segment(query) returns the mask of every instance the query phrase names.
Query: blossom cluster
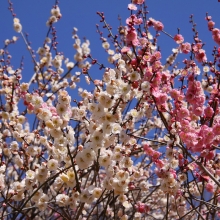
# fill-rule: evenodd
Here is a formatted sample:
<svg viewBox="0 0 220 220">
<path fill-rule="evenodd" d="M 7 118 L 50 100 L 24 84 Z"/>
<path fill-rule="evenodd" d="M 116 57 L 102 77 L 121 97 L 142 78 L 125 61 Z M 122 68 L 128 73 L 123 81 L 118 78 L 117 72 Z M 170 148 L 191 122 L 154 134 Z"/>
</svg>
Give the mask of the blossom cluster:
<svg viewBox="0 0 220 220">
<path fill-rule="evenodd" d="M 92 57 L 89 40 L 81 40 L 77 33 L 77 28 L 73 29 L 73 46 L 75 53 L 72 58 L 67 58 L 58 49 L 55 25 L 63 17 L 57 2 L 51 10 L 51 14 L 46 24 L 49 28 L 49 33 L 35 54 L 23 32 L 21 23 L 14 13 L 14 30 L 22 36 L 34 62 L 34 71 L 30 82 L 22 82 L 23 67 L 14 69 L 8 49 L 9 45 L 17 41 L 17 37 L 5 41 L 4 47 L 0 51 L 0 93 L 1 97 L 0 124 L 0 187 L 1 199 L 0 214 L 3 219 L 29 218 L 38 219 L 125 219 L 213 219 L 220 215 L 219 209 L 220 205 L 220 154 L 218 153 L 220 141 L 219 88 L 220 84 L 219 72 L 216 67 L 220 55 L 220 49 L 215 48 L 213 53 L 214 61 L 208 61 L 203 43 L 198 37 L 198 32 L 194 31 L 194 43 L 185 42 L 183 36 L 178 32 L 174 37 L 167 35 L 178 45 L 163 65 L 162 53 L 159 49 L 159 36 L 166 33 L 163 23 L 152 18 L 146 18 L 146 5 L 144 0 L 134 0 L 127 7 L 132 13 L 126 20 L 126 26 L 120 26 L 118 35 L 113 35 L 103 13 L 97 12 L 109 33 L 108 38 L 104 38 L 97 25 L 97 32 L 100 34 L 103 48 L 108 55 L 109 67 L 105 66 Z M 212 33 L 214 42 L 219 43 L 219 29 L 215 28 L 211 17 L 207 15 L 208 28 Z M 91 75 L 93 65 L 98 65 L 103 75 L 99 80 Z M 91 92 L 80 86 L 80 79 L 95 86 Z M 186 57 L 178 68 L 174 63 L 179 53 L 183 53 Z M 78 100 L 72 98 L 72 90 L 78 89 Z M 9 3 L 10 12 L 13 12 L 13 4 Z M 191 23 L 195 26 L 191 17 Z"/>
</svg>

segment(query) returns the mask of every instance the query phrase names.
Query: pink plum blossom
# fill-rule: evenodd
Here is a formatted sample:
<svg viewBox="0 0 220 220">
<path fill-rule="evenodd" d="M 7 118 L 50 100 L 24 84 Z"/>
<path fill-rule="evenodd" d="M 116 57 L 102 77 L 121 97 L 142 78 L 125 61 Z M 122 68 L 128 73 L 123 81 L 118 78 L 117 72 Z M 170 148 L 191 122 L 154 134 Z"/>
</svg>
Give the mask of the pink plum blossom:
<svg viewBox="0 0 220 220">
<path fill-rule="evenodd" d="M 177 44 L 179 44 L 183 43 L 184 39 L 182 35 L 180 34 L 178 34 L 174 36 L 174 39 Z"/>
</svg>

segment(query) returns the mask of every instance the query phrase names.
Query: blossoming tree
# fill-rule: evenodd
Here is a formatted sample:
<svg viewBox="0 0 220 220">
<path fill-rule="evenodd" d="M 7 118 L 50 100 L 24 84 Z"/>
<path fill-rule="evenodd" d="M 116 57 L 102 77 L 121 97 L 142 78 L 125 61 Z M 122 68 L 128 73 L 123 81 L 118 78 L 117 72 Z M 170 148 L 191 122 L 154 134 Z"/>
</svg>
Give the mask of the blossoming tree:
<svg viewBox="0 0 220 220">
<path fill-rule="evenodd" d="M 105 66 L 91 56 L 89 40 L 81 40 L 77 34 L 77 28 L 72 29 L 75 51 L 74 60 L 68 58 L 57 49 L 55 25 L 63 17 L 57 1 L 51 10 L 51 15 L 46 23 L 49 30 L 44 42 L 35 53 L 22 29 L 22 24 L 15 14 L 12 4 L 9 0 L 9 9 L 12 13 L 14 30 L 21 35 L 33 61 L 34 69 L 30 82 L 22 82 L 23 65 L 16 69 L 11 64 L 11 56 L 8 50 L 9 45 L 17 41 L 17 37 L 5 41 L 4 47 L 0 51 L 1 100 L 0 147 L 0 213 L 1 219 L 143 219 L 216 219 L 220 214 L 220 181 L 220 157 L 218 153 L 220 141 L 220 117 L 219 113 L 220 83 L 219 59 L 220 49 L 216 46 L 213 51 L 212 61 L 207 59 L 203 43 L 199 38 L 192 15 L 189 19 L 193 27 L 193 42 L 185 42 L 180 32 L 173 36 L 165 32 L 163 23 L 147 16 L 145 0 L 134 0 L 127 6 L 131 13 L 126 20 L 126 25 L 118 27 L 118 34 L 114 35 L 102 12 L 97 13 L 109 36 L 104 36 L 98 24 L 97 31 L 101 38 L 103 47 L 108 54 L 109 66 Z M 161 61 L 162 53 L 158 47 L 160 34 L 164 34 L 176 41 L 176 47 L 164 65 Z M 215 28 L 211 16 L 206 14 L 208 29 L 216 45 L 220 45 L 220 30 Z M 95 88 L 90 92 L 83 88 L 78 88 L 79 100 L 71 99 L 72 90 L 76 89 L 80 79 L 85 79 L 88 84 L 92 84 Z M 98 65 L 103 76 L 99 79 L 94 78 L 91 73 L 93 65 Z M 179 53 L 186 54 L 181 67 L 174 63 Z M 198 76 L 201 70 L 204 72 L 203 77 Z"/>
</svg>

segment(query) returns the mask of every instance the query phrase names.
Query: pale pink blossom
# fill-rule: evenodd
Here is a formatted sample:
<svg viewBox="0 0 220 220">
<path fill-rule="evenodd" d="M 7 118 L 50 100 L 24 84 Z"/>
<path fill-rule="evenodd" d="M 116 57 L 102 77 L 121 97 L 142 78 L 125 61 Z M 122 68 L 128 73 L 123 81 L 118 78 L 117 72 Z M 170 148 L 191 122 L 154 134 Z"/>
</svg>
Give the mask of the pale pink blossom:
<svg viewBox="0 0 220 220">
<path fill-rule="evenodd" d="M 179 44 L 183 43 L 184 39 L 182 35 L 180 34 L 178 34 L 174 36 L 174 39 L 177 44 Z"/>
<path fill-rule="evenodd" d="M 133 4 L 128 4 L 128 9 L 131 10 L 137 10 L 137 6 Z"/>
<path fill-rule="evenodd" d="M 211 19 L 209 22 L 208 20 L 208 29 L 211 30 L 214 28 L 215 22 L 214 23 Z"/>
<path fill-rule="evenodd" d="M 197 52 L 195 57 L 198 62 L 203 62 L 207 61 L 207 59 L 206 54 L 204 49 L 199 49 L 198 52 Z"/>
<path fill-rule="evenodd" d="M 164 28 L 164 26 L 162 22 L 154 20 L 155 19 L 150 18 L 148 24 L 149 26 L 153 25 L 154 29 L 157 31 L 162 31 Z"/>
<path fill-rule="evenodd" d="M 125 54 L 130 51 L 130 48 L 125 46 L 121 49 L 121 51 L 124 55 Z"/>
<path fill-rule="evenodd" d="M 183 43 L 180 45 L 180 49 L 182 53 L 187 54 L 191 51 L 191 47 L 190 43 L 186 42 L 187 43 Z"/>
</svg>

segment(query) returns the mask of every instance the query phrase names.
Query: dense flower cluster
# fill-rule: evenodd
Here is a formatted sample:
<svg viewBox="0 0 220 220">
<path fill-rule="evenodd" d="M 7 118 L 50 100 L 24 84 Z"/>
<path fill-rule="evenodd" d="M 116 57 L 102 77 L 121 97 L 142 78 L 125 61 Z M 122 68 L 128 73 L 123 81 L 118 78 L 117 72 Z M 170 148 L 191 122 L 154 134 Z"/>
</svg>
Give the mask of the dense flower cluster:
<svg viewBox="0 0 220 220">
<path fill-rule="evenodd" d="M 219 90 L 220 84 L 219 72 L 216 67 L 220 53 L 220 49 L 214 48 L 214 62 L 209 61 L 197 32 L 195 30 L 193 43 L 186 42 L 180 33 L 170 38 L 177 43 L 177 47 L 162 65 L 162 52 L 158 50 L 159 32 L 164 32 L 164 26 L 162 22 L 144 16 L 146 8 L 144 0 L 134 0 L 127 7 L 132 13 L 126 20 L 126 26 L 119 28 L 119 35 L 113 35 L 106 21 L 103 13 L 98 13 L 109 32 L 109 40 L 103 37 L 103 33 L 97 28 L 102 40 L 102 46 L 108 54 L 109 68 L 105 66 L 92 57 L 88 40 L 81 41 L 77 33 L 77 29 L 73 28 L 73 35 L 75 54 L 72 59 L 66 58 L 57 48 L 55 24 L 63 17 L 57 3 L 52 9 L 51 15 L 46 23 L 52 36 L 48 35 L 43 44 L 33 57 L 34 52 L 22 32 L 22 26 L 18 18 L 14 18 L 14 30 L 21 34 L 34 62 L 34 73 L 29 83 L 22 82 L 23 68 L 13 69 L 10 55 L 7 49 L 9 44 L 16 42 L 17 37 L 5 41 L 4 49 L 0 49 L 1 108 L 0 113 L 0 187 L 1 199 L 0 214 L 3 219 L 14 219 L 18 217 L 30 219 L 123 219 L 214 219 L 219 216 L 220 200 L 220 154 L 218 153 L 220 142 Z M 213 40 L 219 45 L 219 29 L 215 28 L 211 17 L 207 15 L 208 29 L 212 32 Z M 102 79 L 93 79 L 90 74 L 93 65 L 98 65 L 103 73 Z M 179 53 L 190 54 L 179 68 L 173 64 Z M 83 76 L 88 84 L 94 84 L 94 91 L 90 92 L 82 88 L 78 84 Z M 79 101 L 71 99 L 70 89 L 78 88 Z M 13 11 L 11 2 L 9 11 Z M 202 68 L 203 76 L 199 76 Z M 33 85 L 37 85 L 37 89 L 33 89 Z"/>
</svg>

